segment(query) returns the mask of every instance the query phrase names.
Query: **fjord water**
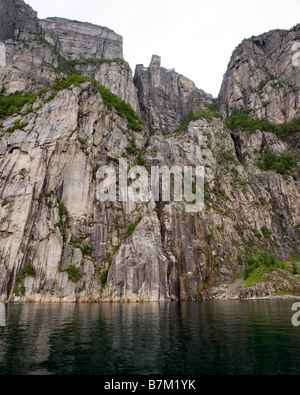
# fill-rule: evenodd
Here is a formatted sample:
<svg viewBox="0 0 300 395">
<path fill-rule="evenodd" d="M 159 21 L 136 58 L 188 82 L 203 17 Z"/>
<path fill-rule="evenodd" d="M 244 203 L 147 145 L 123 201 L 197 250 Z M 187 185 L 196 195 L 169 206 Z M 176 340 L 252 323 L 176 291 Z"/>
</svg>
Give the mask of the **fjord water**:
<svg viewBox="0 0 300 395">
<path fill-rule="evenodd" d="M 195 375 L 216 374 L 300 374 L 300 328 L 293 327 L 291 323 L 293 301 L 217 301 L 173 303 L 124 304 L 12 304 L 6 306 L 6 326 L 0 328 L 0 374 L 95 374 L 99 375 L 120 374 L 128 375 L 133 374 L 191 374 Z"/>
</svg>

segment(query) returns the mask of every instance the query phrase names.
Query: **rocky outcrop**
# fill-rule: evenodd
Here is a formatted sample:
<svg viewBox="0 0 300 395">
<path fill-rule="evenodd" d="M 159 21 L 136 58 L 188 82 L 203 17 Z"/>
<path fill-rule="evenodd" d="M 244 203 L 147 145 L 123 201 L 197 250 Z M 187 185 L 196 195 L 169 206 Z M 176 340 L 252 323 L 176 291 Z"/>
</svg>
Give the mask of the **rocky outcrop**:
<svg viewBox="0 0 300 395">
<path fill-rule="evenodd" d="M 121 99 L 131 104 L 136 113 L 140 114 L 139 100 L 138 99 L 137 90 L 133 82 L 132 70 L 127 62 L 122 59 L 116 59 L 111 61 L 95 62 L 88 60 L 87 62 L 83 61 L 76 62 L 75 67 L 76 72 L 89 78 L 97 80 L 101 84 L 108 88 Z"/>
<path fill-rule="evenodd" d="M 0 41 L 4 41 L 8 39 L 17 38 L 25 31 L 29 32 L 31 30 L 36 32 L 37 20 L 37 13 L 28 5 L 21 0 L 1 0 L 0 7 Z"/>
<path fill-rule="evenodd" d="M 0 66 L 0 82 L 1 88 L 5 90 L 6 94 L 13 93 L 17 91 L 32 90 L 38 91 L 38 90 L 43 88 L 47 83 L 52 83 L 59 74 L 59 69 L 60 63 L 57 54 L 53 53 L 53 48 L 45 43 L 37 40 L 26 41 L 22 40 L 6 40 L 0 47 L 2 62 Z"/>
<path fill-rule="evenodd" d="M 161 132 L 162 133 L 171 133 L 187 117 L 188 113 L 213 104 L 213 98 L 202 90 L 198 89 L 192 81 L 177 73 L 173 69 L 169 70 L 161 67 L 161 57 L 153 55 L 149 68 L 147 68 L 142 65 L 137 65 L 134 78 L 134 83 L 137 88 L 142 116 L 146 121 L 151 133 Z"/>
<path fill-rule="evenodd" d="M 300 24 L 289 31 L 283 30 L 276 30 L 243 41 L 234 51 L 224 78 L 219 97 L 219 103 L 222 114 L 226 117 L 230 115 L 233 109 L 252 109 L 254 115 L 260 118 L 267 118 L 276 123 L 281 123 L 289 121 L 300 114 L 300 36 Z"/>
<path fill-rule="evenodd" d="M 100 82 L 123 100 L 130 103 L 136 112 L 139 113 L 139 106 L 136 88 L 133 83 L 132 72 L 127 62 L 123 61 L 123 38 L 111 30 L 106 28 L 85 23 L 58 18 L 50 18 L 43 20 L 38 20 L 37 15 L 31 8 L 22 1 L 5 1 L 1 5 L 3 9 L 3 15 L 9 15 L 3 23 L 2 43 L 0 43 L 0 89 L 4 87 L 6 94 L 30 89 L 35 91 L 44 88 L 45 84 L 53 82 L 56 77 L 67 76 L 71 73 L 79 73 Z M 11 29 L 10 33 L 6 33 L 6 29 Z"/>
<path fill-rule="evenodd" d="M 243 300 L 244 299 L 255 299 L 294 298 L 300 299 L 300 280 L 299 276 L 293 276 L 290 272 L 280 269 L 266 274 L 265 273 L 263 281 L 251 286 L 246 287 L 241 279 L 232 284 L 214 287 L 211 290 L 212 296 L 216 299 Z"/>
<path fill-rule="evenodd" d="M 111 30 L 107 28 L 85 23 L 59 18 L 48 18 L 39 21 L 39 23 L 43 37 L 49 42 L 68 60 L 101 59 L 108 59 L 123 58 L 123 38 Z"/>
</svg>

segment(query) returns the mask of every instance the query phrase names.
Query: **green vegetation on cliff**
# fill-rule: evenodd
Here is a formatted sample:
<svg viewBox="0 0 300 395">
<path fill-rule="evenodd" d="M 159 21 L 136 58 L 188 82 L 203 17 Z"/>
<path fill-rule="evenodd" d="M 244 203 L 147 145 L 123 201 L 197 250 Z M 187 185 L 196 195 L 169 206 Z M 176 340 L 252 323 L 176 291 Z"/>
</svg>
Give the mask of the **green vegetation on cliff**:
<svg viewBox="0 0 300 395">
<path fill-rule="evenodd" d="M 100 92 L 104 103 L 110 110 L 114 107 L 117 111 L 118 115 L 126 119 L 130 128 L 135 131 L 140 132 L 144 124 L 143 120 L 138 117 L 130 104 L 121 99 L 107 88 L 100 84 L 95 80 L 91 80 L 84 76 L 77 74 L 73 74 L 69 76 L 60 78 L 58 76 L 53 83 L 35 94 L 30 93 L 18 92 L 6 96 L 2 93 L 0 96 L 0 119 L 16 114 L 20 113 L 26 104 L 29 106 L 27 112 L 32 111 L 32 106 L 38 98 L 47 95 L 43 100 L 43 105 L 54 99 L 59 92 L 66 89 L 69 89 L 73 86 L 79 86 L 85 82 L 92 82 L 95 92 Z M 12 132 L 17 129 L 19 125 L 16 125 L 16 128 L 10 129 L 9 132 Z M 26 125 L 22 123 L 23 127 Z"/>
<path fill-rule="evenodd" d="M 245 269 L 243 274 L 244 280 L 244 287 L 246 288 L 251 287 L 259 283 L 268 281 L 268 274 L 269 274 L 279 269 L 283 270 L 294 276 L 298 274 L 298 267 L 296 263 L 297 257 L 292 258 L 289 262 L 286 262 L 277 260 L 276 255 L 264 252 L 259 252 L 257 256 L 252 256 L 248 255 L 245 259 L 246 263 Z"/>
<path fill-rule="evenodd" d="M 218 111 L 215 106 L 210 106 L 206 109 L 201 108 L 195 112 L 190 111 L 186 118 L 175 130 L 175 132 L 183 131 L 187 131 L 189 124 L 193 121 L 199 120 L 199 119 L 203 118 L 207 120 L 207 121 L 211 121 L 214 118 L 218 118 L 222 119 L 222 116 Z"/>
<path fill-rule="evenodd" d="M 59 91 L 61 91 L 65 89 L 69 89 L 73 86 L 79 86 L 83 83 L 88 81 L 90 80 L 86 77 L 81 75 L 75 74 L 74 74 L 66 78 L 56 78 L 56 79 L 53 84 L 50 85 L 49 90 L 54 92 L 52 92 L 47 98 L 45 98 L 43 102 L 46 103 L 50 101 L 56 96 Z"/>
<path fill-rule="evenodd" d="M 32 104 L 36 101 L 37 97 L 37 95 L 35 94 L 29 93 L 15 92 L 17 93 L 6 95 L 2 94 L 4 93 L 0 94 L 0 119 L 8 117 L 20 112 L 25 105 L 26 104 Z"/>
<path fill-rule="evenodd" d="M 120 116 L 127 119 L 128 125 L 131 129 L 135 131 L 140 132 L 144 123 L 137 115 L 133 109 L 130 104 L 121 99 L 116 95 L 112 93 L 109 89 L 100 84 L 95 80 L 93 80 L 93 84 L 96 91 L 100 92 L 104 103 L 110 110 L 114 107 Z"/>
<path fill-rule="evenodd" d="M 84 82 L 89 81 L 89 79 L 83 76 L 77 74 L 73 74 L 67 78 L 58 78 L 50 85 L 42 89 L 38 92 L 34 94 L 29 92 L 17 92 L 8 95 L 0 94 L 0 119 L 8 117 L 21 112 L 23 108 L 26 104 L 30 107 L 35 103 L 37 99 L 52 91 L 53 92 L 44 99 L 44 104 L 52 100 L 56 96 L 58 92 L 65 89 L 69 89 L 73 85 L 78 86 Z M 32 107 L 30 110 L 32 111 Z"/>
<path fill-rule="evenodd" d="M 35 277 L 36 275 L 35 269 L 33 268 L 32 264 L 29 263 L 24 266 L 24 267 L 21 274 L 18 277 L 15 285 L 13 291 L 14 295 L 19 296 L 21 296 L 25 294 L 25 289 L 22 285 L 23 280 L 27 277 Z"/>
<path fill-rule="evenodd" d="M 283 264 L 277 261 L 276 256 L 261 252 L 257 257 L 249 256 L 246 257 L 246 266 L 244 272 L 244 280 L 246 280 L 251 277 L 251 283 L 253 280 L 253 273 L 255 272 L 256 277 L 261 275 L 263 273 L 270 269 L 274 270 L 278 268 L 284 268 Z M 259 270 L 256 269 L 261 269 Z M 255 281 L 258 282 L 260 281 Z"/>
<path fill-rule="evenodd" d="M 282 124 L 276 124 L 271 122 L 267 119 L 256 119 L 250 116 L 252 109 L 239 111 L 234 110 L 231 116 L 226 119 L 225 124 L 230 130 L 254 131 L 258 130 L 262 131 L 275 133 L 278 137 L 283 139 L 287 138 L 292 135 L 300 132 L 300 117 L 293 120 L 289 122 Z"/>
<path fill-rule="evenodd" d="M 89 58 L 87 58 L 89 59 L 68 61 L 69 64 L 75 67 L 75 66 L 88 65 L 95 65 L 110 64 L 114 63 L 123 64 L 126 62 L 121 58 L 107 59 Z"/>
<path fill-rule="evenodd" d="M 284 153 L 279 156 L 275 154 L 268 152 L 267 152 L 263 154 L 265 155 L 260 156 L 257 162 L 257 166 L 262 170 L 267 171 L 273 170 L 282 175 L 289 175 L 295 170 L 296 164 L 292 154 L 290 153 Z"/>
<path fill-rule="evenodd" d="M 76 283 L 79 282 L 82 276 L 81 273 L 80 268 L 78 268 L 74 265 L 70 265 L 67 270 L 68 276 L 69 281 Z"/>
</svg>

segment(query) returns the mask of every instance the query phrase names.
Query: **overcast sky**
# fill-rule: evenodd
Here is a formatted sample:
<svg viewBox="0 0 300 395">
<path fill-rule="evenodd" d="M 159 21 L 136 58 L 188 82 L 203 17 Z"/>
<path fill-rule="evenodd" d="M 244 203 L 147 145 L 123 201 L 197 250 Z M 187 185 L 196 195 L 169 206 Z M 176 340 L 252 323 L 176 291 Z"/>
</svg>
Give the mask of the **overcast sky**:
<svg viewBox="0 0 300 395">
<path fill-rule="evenodd" d="M 92 23 L 109 28 L 124 37 L 124 57 L 130 64 L 134 72 L 136 64 L 149 65 L 153 53 L 162 57 L 162 66 L 166 68 L 175 68 L 177 72 L 184 75 L 195 82 L 196 86 L 217 97 L 232 51 L 244 39 L 276 28 L 289 29 L 300 22 L 300 0 L 294 0 L 183 0 L 51 0 L 24 0 L 37 11 L 39 18 L 58 16 Z"/>
</svg>

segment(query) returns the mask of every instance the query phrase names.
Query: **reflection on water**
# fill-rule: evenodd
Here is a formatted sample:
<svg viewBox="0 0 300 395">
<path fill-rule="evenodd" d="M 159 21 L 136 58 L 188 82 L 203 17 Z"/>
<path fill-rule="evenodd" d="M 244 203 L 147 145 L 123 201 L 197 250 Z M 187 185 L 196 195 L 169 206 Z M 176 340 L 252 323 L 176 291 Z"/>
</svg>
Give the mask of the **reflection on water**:
<svg viewBox="0 0 300 395">
<path fill-rule="evenodd" d="M 291 301 L 213 301 L 195 303 L 103 304 L 62 305 L 16 304 L 8 305 L 6 327 L 0 328 L 0 374 L 194 374 L 300 374 L 300 328 L 293 327 L 291 323 Z"/>
<path fill-rule="evenodd" d="M 0 304 L 0 327 L 5 327 L 6 325 L 6 309 L 5 304 L 1 303 Z"/>
</svg>

